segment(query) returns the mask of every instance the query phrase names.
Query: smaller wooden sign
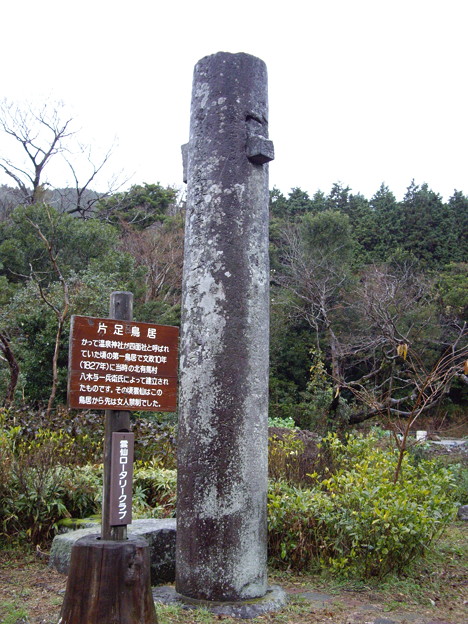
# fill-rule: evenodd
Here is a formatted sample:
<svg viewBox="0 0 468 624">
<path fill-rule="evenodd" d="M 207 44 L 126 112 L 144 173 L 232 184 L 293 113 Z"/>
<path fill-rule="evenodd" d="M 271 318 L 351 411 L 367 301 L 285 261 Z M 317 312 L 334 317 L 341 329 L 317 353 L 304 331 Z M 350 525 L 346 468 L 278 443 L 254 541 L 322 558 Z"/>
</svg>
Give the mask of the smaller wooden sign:
<svg viewBox="0 0 468 624">
<path fill-rule="evenodd" d="M 109 504 L 110 512 L 110 526 L 118 526 L 131 524 L 132 518 L 132 494 L 133 472 L 134 446 L 134 434 L 127 432 L 112 432 L 112 439 L 111 463 L 110 480 L 110 500 Z"/>
</svg>

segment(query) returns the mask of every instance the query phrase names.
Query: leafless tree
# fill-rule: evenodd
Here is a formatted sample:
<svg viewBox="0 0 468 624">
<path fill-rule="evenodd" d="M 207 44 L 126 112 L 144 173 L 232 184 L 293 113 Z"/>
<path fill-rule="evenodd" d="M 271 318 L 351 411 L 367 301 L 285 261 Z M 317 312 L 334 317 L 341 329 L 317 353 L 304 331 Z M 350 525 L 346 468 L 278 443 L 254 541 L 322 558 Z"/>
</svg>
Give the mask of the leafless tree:
<svg viewBox="0 0 468 624">
<path fill-rule="evenodd" d="M 396 443 L 399 450 L 399 456 L 394 477 L 395 484 L 401 473 L 403 458 L 407 448 L 408 438 L 410 431 L 422 413 L 426 411 L 438 403 L 442 397 L 446 395 L 454 378 L 463 376 L 468 356 L 468 348 L 466 323 L 462 324 L 452 344 L 430 369 L 426 368 L 423 361 L 415 354 L 408 354 L 400 349 L 400 354 L 408 358 L 414 390 L 411 398 L 413 402 L 409 413 L 402 413 L 406 418 L 402 427 L 400 421 L 392 420 L 392 426 Z M 398 415 L 402 414 L 398 411 Z"/>
<path fill-rule="evenodd" d="M 11 140 L 12 152 L 16 141 L 17 156 L 0 158 L 0 167 L 14 183 L 20 194 L 20 204 L 33 204 L 40 202 L 56 203 L 57 194 L 60 199 L 58 208 L 81 217 L 93 216 L 94 203 L 115 191 L 127 181 L 120 173 L 114 176 L 105 192 L 91 191 L 90 186 L 108 163 L 113 151 L 113 146 L 99 158 L 95 159 L 91 147 L 77 141 L 77 130 L 73 129 L 74 120 L 66 115 L 63 102 L 49 102 L 38 108 L 28 105 L 20 106 L 4 100 L 0 106 L 0 128 Z M 51 192 L 55 188 L 46 177 L 46 172 L 52 159 L 59 155 L 72 173 L 74 191 L 67 190 Z"/>
<path fill-rule="evenodd" d="M 46 414 L 48 416 L 52 408 L 56 393 L 58 381 L 58 361 L 61 342 L 61 337 L 68 312 L 70 303 L 69 296 L 69 290 L 67 282 L 63 275 L 57 260 L 58 255 L 52 243 L 44 234 L 38 224 L 29 219 L 27 219 L 43 243 L 47 252 L 50 262 L 62 288 L 63 297 L 61 306 L 56 305 L 48 295 L 43 287 L 41 278 L 34 271 L 32 267 L 30 277 L 37 285 L 41 298 L 47 306 L 51 308 L 57 319 L 57 327 L 52 364 L 52 384 Z"/>
<path fill-rule="evenodd" d="M 69 214 L 76 214 L 83 218 L 88 218 L 94 216 L 94 209 L 97 202 L 107 197 L 121 188 L 129 179 L 122 176 L 122 171 L 114 175 L 109 183 L 105 192 L 101 192 L 91 191 L 91 185 L 96 179 L 99 174 L 108 163 L 113 153 L 114 148 L 112 147 L 102 155 L 100 159 L 96 160 L 90 146 L 79 143 L 78 150 L 80 157 L 81 169 L 86 172 L 83 179 L 79 176 L 77 167 L 74 162 L 76 158 L 76 153 L 74 159 L 65 157 L 74 181 L 74 190 L 72 201 L 68 203 L 66 210 Z"/>
<path fill-rule="evenodd" d="M 428 369 L 425 358 L 410 348 L 408 344 L 400 344 L 393 355 L 389 349 L 385 354 L 385 359 L 391 363 L 385 370 L 381 362 L 379 367 L 372 370 L 371 374 L 363 375 L 360 379 L 342 382 L 344 388 L 350 390 L 366 409 L 355 413 L 351 419 L 354 424 L 376 415 L 396 417 L 411 426 L 420 415 L 434 407 L 449 393 L 452 382 L 457 378 L 466 383 L 464 369 L 468 356 L 468 350 L 466 326 L 464 326 L 447 351 L 440 356 Z M 385 373 L 376 381 L 377 373 Z"/>
<path fill-rule="evenodd" d="M 436 325 L 434 308 L 430 296 L 430 284 L 415 272 L 411 265 L 404 264 L 400 266 L 373 265 L 363 272 L 359 283 L 348 296 L 349 304 L 353 309 L 357 321 L 353 326 L 353 331 L 342 335 L 340 345 L 344 374 L 340 381 L 341 387 L 351 391 L 367 407 L 361 411 L 356 411 L 351 417 L 353 422 L 359 422 L 379 413 L 388 412 L 402 415 L 407 412 L 417 393 L 416 383 L 407 354 L 422 350 L 424 341 Z"/>
<path fill-rule="evenodd" d="M 33 204 L 41 200 L 48 183 L 45 179 L 45 170 L 51 159 L 56 155 L 66 150 L 66 142 L 75 132 L 71 129 L 72 119 L 62 116 L 62 104 L 51 105 L 47 104 L 36 110 L 30 106 L 23 108 L 4 100 L 0 107 L 0 128 L 20 146 L 22 155 L 15 163 L 11 158 L 0 157 L 0 168 L 15 182 L 21 193 L 24 204 Z"/>
<path fill-rule="evenodd" d="M 20 190 L 16 187 L 11 187 L 7 185 L 2 184 L 0 187 L 0 222 L 7 220 L 15 208 L 23 202 L 23 197 Z"/>
<path fill-rule="evenodd" d="M 335 388 L 331 411 L 336 408 L 340 395 L 348 394 L 355 398 L 350 417 L 351 424 L 356 424 L 377 415 L 406 418 L 411 423 L 414 417 L 432 408 L 446 395 L 455 376 L 461 376 L 463 359 L 467 359 L 465 327 L 459 330 L 445 345 L 450 348 L 450 358 L 441 354 L 441 328 L 432 296 L 430 282 L 422 277 L 408 261 L 398 264 L 367 267 L 353 283 L 345 265 L 338 262 L 339 252 L 338 241 L 334 241 L 326 248 L 309 249 L 299 228 L 293 227 L 284 231 L 284 244 L 281 250 L 282 270 L 274 274 L 274 281 L 290 294 L 287 303 L 291 314 L 305 319 L 315 333 L 318 348 L 329 354 L 330 372 Z"/>
<path fill-rule="evenodd" d="M 334 379 L 341 379 L 340 347 L 334 324 L 336 316 L 342 314 L 345 301 L 342 296 L 342 290 L 349 279 L 349 270 L 345 265 L 335 260 L 340 251 L 340 241 L 325 249 L 321 247 L 311 251 L 305 243 L 299 228 L 295 226 L 285 228 L 283 235 L 282 258 L 282 270 L 273 274 L 273 281 L 287 290 L 292 296 L 288 303 L 291 315 L 305 319 L 316 334 L 317 347 L 320 347 L 320 335 L 326 334 L 331 354 L 332 374 Z"/>
<path fill-rule="evenodd" d="M 0 330 L 0 358 L 8 364 L 10 371 L 10 379 L 5 398 L 3 403 L 4 407 L 8 407 L 13 402 L 19 374 L 19 366 L 15 356 L 12 350 L 9 338 L 6 332 Z"/>
<path fill-rule="evenodd" d="M 170 228 L 162 224 L 155 225 L 142 231 L 134 231 L 129 225 L 123 239 L 122 246 L 123 250 L 128 252 L 135 258 L 137 265 L 145 268 L 145 302 L 157 299 L 175 304 L 180 299 L 183 258 L 183 223 L 181 219 L 178 228 L 173 224 Z"/>
</svg>

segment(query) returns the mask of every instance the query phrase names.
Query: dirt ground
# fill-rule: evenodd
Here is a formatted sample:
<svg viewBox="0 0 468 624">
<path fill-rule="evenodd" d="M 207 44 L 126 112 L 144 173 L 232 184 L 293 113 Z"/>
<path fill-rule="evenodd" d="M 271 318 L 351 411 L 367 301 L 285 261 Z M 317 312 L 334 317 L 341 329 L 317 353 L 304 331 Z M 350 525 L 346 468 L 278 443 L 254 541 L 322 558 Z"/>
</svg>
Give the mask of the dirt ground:
<svg viewBox="0 0 468 624">
<path fill-rule="evenodd" d="M 418 578 L 412 579 L 414 590 L 406 584 L 401 587 L 331 586 L 316 578 L 307 576 L 294 576 L 286 572 L 270 574 L 270 584 L 280 584 L 288 593 L 289 605 L 281 612 L 269 614 L 259 617 L 254 621 L 290 624 L 317 624 L 321 623 L 354 624 L 468 624 L 468 575 L 466 571 L 466 561 L 458 560 L 454 554 L 442 565 L 438 565 L 437 572 L 426 570 L 431 579 L 421 577 L 422 595 L 417 595 Z M 5 624 L 57 624 L 66 586 L 66 577 L 47 567 L 47 555 L 4 550 L 0 554 L 0 623 Z M 157 608 L 159 624 L 207 623 L 222 619 L 228 624 L 236 621 L 224 616 L 209 616 L 191 611 L 176 610 L 161 606 Z M 459 535 L 461 541 L 467 537 L 468 528 L 460 524 Z"/>
</svg>

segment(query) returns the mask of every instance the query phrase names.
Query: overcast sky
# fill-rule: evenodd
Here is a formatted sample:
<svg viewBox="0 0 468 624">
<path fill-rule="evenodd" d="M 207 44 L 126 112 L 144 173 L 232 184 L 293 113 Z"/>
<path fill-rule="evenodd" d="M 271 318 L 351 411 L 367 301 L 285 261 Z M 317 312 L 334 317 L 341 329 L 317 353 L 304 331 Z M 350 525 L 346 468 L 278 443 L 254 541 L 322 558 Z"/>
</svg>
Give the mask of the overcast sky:
<svg viewBox="0 0 468 624">
<path fill-rule="evenodd" d="M 118 147 L 106 173 L 124 169 L 133 183 L 154 182 L 182 187 L 180 145 L 188 140 L 190 99 L 193 66 L 201 57 L 220 51 L 252 53 L 265 61 L 269 71 L 270 137 L 275 144 L 276 158 L 270 165 L 270 184 L 286 193 L 295 186 L 312 193 L 319 189 L 327 193 L 337 180 L 370 198 L 384 181 L 400 200 L 413 177 L 418 185 L 425 182 L 447 200 L 455 188 L 468 194 L 467 164 L 468 130 L 467 44 L 468 2 L 464 0 L 232 0 L 172 0 L 94 1 L 16 0 L 2 7 L 0 93 L 10 100 L 62 100 L 82 131 L 82 138 L 103 152 L 117 136 Z M 8 154 L 7 142 L 0 136 L 0 155 Z M 48 178 L 59 183 L 51 170 Z"/>
</svg>

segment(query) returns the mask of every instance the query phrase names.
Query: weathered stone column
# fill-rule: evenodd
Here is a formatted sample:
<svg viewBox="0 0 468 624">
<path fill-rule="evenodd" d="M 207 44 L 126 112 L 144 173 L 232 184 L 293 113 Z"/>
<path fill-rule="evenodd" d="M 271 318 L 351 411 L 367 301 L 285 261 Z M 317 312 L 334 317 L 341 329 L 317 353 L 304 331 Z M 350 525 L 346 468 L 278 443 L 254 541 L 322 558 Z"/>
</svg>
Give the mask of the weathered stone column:
<svg viewBox="0 0 468 624">
<path fill-rule="evenodd" d="M 266 557 L 267 437 L 269 322 L 268 197 L 268 161 L 273 159 L 273 145 L 268 139 L 267 75 L 264 61 L 246 54 L 219 53 L 202 59 L 195 67 L 191 108 L 190 141 L 184 148 L 187 179 L 187 199 L 180 368 L 176 589 L 183 596 L 198 600 L 238 601 L 264 596 L 267 590 Z"/>
</svg>

